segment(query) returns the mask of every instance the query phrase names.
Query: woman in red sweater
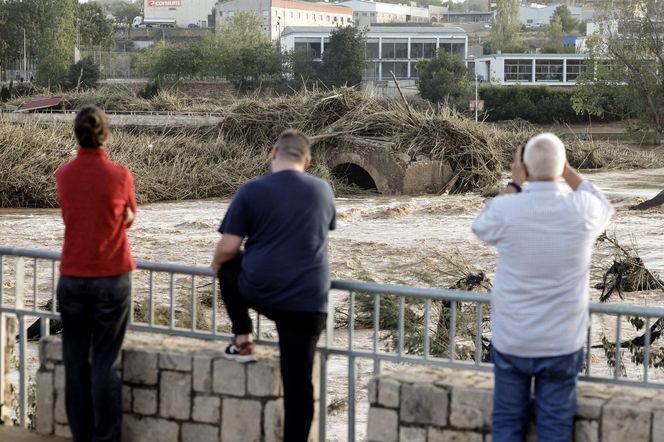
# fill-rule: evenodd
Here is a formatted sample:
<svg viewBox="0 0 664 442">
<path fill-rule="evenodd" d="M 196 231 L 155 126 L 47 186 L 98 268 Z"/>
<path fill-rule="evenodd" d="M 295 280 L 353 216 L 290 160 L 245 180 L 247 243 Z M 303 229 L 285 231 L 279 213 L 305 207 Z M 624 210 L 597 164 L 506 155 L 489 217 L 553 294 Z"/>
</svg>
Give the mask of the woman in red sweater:
<svg viewBox="0 0 664 442">
<path fill-rule="evenodd" d="M 61 166 L 56 173 L 57 192 L 65 227 L 65 234 L 57 293 L 63 324 L 63 357 L 65 364 L 65 398 L 67 415 L 75 442 L 108 441 L 120 441 L 121 427 L 121 382 L 113 368 L 122 345 L 129 316 L 131 287 L 130 273 L 137 266 L 132 258 L 126 233 L 135 218 L 136 208 L 133 179 L 128 169 L 110 161 L 104 147 L 110 138 L 107 118 L 97 107 L 86 107 L 79 112 L 74 123 L 75 134 L 80 147 L 75 159 Z"/>
</svg>

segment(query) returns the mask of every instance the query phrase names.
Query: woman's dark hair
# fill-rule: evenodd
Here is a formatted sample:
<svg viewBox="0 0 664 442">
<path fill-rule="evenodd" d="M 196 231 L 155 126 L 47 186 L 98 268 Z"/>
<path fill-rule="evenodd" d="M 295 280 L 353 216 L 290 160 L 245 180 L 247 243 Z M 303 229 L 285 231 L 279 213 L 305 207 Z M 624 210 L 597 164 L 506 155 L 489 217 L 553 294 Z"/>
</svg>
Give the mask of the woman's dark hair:
<svg viewBox="0 0 664 442">
<path fill-rule="evenodd" d="M 87 106 L 79 111 L 75 119 L 74 126 L 75 134 L 81 148 L 98 148 L 102 146 L 107 139 L 109 132 L 108 120 L 102 110 L 95 106 Z"/>
</svg>

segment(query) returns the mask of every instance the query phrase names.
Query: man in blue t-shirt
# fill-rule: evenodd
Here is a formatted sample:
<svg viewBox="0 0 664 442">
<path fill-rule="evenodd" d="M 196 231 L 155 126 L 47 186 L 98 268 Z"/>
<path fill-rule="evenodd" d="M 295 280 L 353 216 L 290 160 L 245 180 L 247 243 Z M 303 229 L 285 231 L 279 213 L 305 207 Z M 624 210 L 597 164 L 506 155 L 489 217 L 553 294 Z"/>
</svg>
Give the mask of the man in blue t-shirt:
<svg viewBox="0 0 664 442">
<path fill-rule="evenodd" d="M 220 280 L 222 297 L 231 320 L 234 339 L 225 352 L 226 358 L 242 362 L 255 361 L 251 321 L 248 309 L 253 309 L 275 321 L 278 332 L 285 407 L 284 440 L 290 442 L 305 442 L 308 438 L 314 411 L 312 373 L 315 348 L 326 321 L 327 301 L 330 284 L 327 244 L 328 231 L 335 229 L 336 212 L 333 193 L 328 183 L 304 172 L 310 164 L 310 142 L 304 134 L 290 130 L 281 134 L 271 153 L 271 174 L 251 180 L 240 187 L 233 199 L 219 229 L 222 236 L 215 251 L 212 267 Z M 239 249 L 246 237 L 244 252 Z"/>
</svg>

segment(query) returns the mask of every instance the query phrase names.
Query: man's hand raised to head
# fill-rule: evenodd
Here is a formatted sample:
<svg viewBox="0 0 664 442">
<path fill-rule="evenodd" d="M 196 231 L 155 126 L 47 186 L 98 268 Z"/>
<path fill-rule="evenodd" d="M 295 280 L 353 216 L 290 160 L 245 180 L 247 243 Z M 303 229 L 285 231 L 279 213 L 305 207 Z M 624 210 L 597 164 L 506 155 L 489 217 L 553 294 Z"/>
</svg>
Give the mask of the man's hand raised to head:
<svg viewBox="0 0 664 442">
<path fill-rule="evenodd" d="M 522 186 L 527 179 L 527 171 L 525 166 L 522 160 L 522 154 L 523 146 L 519 146 L 515 152 L 511 168 L 512 175 L 512 179 L 517 185 Z"/>
<path fill-rule="evenodd" d="M 527 171 L 525 166 L 522 160 L 522 151 L 523 147 L 519 146 L 515 152 L 512 164 L 511 166 L 512 180 L 508 185 L 500 194 L 507 194 L 519 192 L 521 191 L 521 187 L 527 179 Z"/>
<path fill-rule="evenodd" d="M 579 186 L 583 181 L 582 176 L 566 162 L 565 167 L 563 173 L 563 177 L 566 182 L 575 192 Z"/>
</svg>

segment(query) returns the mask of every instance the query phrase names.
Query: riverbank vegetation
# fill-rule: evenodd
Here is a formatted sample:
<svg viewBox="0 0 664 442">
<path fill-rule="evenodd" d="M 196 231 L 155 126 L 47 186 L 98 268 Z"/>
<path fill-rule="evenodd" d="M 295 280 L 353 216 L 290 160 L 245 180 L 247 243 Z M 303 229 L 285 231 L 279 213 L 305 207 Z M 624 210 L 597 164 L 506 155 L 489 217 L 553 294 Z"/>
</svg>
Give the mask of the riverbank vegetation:
<svg viewBox="0 0 664 442">
<path fill-rule="evenodd" d="M 314 166 L 312 173 L 328 179 L 332 178 L 325 160 L 342 148 L 356 151 L 381 150 L 413 158 L 419 155 L 448 162 L 458 177 L 450 191 L 456 193 L 482 190 L 497 186 L 504 171 L 509 169 L 512 152 L 536 132 L 527 124 L 498 125 L 474 122 L 445 107 L 434 107 L 424 102 L 409 102 L 399 99 L 380 100 L 368 97 L 353 89 L 339 89 L 328 92 L 311 92 L 282 97 L 243 98 L 215 108 L 220 122 L 213 127 L 167 128 L 157 132 L 153 129 L 131 128 L 114 130 L 109 149 L 112 159 L 127 166 L 135 175 L 139 203 L 231 196 L 241 183 L 267 171 L 269 149 L 282 130 L 292 127 L 303 131 L 313 138 Z M 58 166 L 73 157 L 75 148 L 71 127 L 67 126 L 0 123 L 0 207 L 57 207 L 53 175 Z M 567 143 L 571 165 L 582 168 L 639 168 L 664 166 L 661 155 L 631 150 L 621 145 L 599 144 L 578 140 Z M 135 102 L 168 109 L 182 106 L 187 100 L 176 95 L 161 94 L 154 98 Z M 344 183 L 333 179 L 336 194 L 345 194 L 350 189 Z"/>
</svg>

